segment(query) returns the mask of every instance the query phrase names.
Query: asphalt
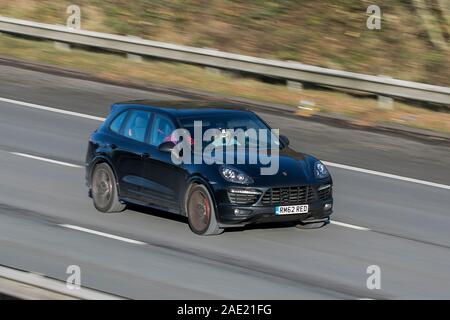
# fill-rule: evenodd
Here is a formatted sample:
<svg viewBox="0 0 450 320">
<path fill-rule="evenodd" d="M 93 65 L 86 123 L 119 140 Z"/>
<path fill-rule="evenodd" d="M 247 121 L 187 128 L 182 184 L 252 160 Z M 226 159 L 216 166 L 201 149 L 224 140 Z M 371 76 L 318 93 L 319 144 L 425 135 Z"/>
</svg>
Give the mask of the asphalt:
<svg viewBox="0 0 450 320">
<path fill-rule="evenodd" d="M 83 166 L 87 137 L 99 125 L 98 121 L 26 107 L 13 103 L 0 102 L 0 264 L 43 274 L 65 281 L 67 265 L 80 265 L 82 273 L 82 285 L 126 297 L 138 299 L 212 299 L 216 298 L 245 299 L 357 299 L 450 298 L 450 190 L 330 166 L 335 182 L 335 207 L 334 220 L 371 229 L 364 231 L 332 224 L 322 229 L 308 230 L 272 225 L 233 230 L 216 237 L 200 237 L 191 233 L 184 220 L 162 212 L 133 208 L 120 214 L 107 215 L 96 212 L 87 196 L 83 168 L 75 168 L 18 156 L 13 151 Z M 327 161 L 450 185 L 450 150 L 446 147 L 426 144 L 397 137 L 318 124 L 291 117 L 262 112 L 261 116 L 289 137 L 294 148 L 313 154 Z M 181 97 L 114 86 L 7 67 L 0 66 L 0 97 L 22 101 L 99 116 L 106 116 L 111 102 L 141 98 L 173 99 Z M 366 287 L 367 269 L 371 264 L 381 267 L 381 290 L 370 290 Z M 139 241 L 145 244 L 134 244 L 66 228 L 62 224 L 69 224 Z"/>
</svg>

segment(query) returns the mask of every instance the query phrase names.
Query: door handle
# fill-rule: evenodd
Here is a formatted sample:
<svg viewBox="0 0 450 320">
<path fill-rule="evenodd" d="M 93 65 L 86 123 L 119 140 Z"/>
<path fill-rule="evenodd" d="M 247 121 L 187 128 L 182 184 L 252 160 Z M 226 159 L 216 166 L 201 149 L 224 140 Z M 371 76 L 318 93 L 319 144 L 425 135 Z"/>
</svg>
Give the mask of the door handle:
<svg viewBox="0 0 450 320">
<path fill-rule="evenodd" d="M 145 159 L 150 157 L 150 154 L 148 153 L 142 153 L 141 156 L 141 158 Z"/>
</svg>

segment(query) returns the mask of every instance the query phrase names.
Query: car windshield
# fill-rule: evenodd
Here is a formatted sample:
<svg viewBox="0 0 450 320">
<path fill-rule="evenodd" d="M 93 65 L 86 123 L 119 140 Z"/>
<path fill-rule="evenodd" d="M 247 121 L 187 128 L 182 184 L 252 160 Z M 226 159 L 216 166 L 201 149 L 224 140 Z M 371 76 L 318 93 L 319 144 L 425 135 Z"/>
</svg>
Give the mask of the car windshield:
<svg viewBox="0 0 450 320">
<path fill-rule="evenodd" d="M 203 140 L 208 142 L 211 141 L 214 145 L 218 146 L 255 147 L 268 149 L 272 146 L 280 146 L 278 139 L 268 126 L 255 115 L 251 113 L 238 112 L 240 113 L 224 113 L 204 114 L 192 116 L 181 117 L 179 120 L 181 127 L 188 130 L 193 140 L 198 139 L 194 135 L 194 128 L 195 122 L 198 126 L 201 120 L 201 129 Z M 210 136 L 206 137 L 209 132 Z"/>
</svg>

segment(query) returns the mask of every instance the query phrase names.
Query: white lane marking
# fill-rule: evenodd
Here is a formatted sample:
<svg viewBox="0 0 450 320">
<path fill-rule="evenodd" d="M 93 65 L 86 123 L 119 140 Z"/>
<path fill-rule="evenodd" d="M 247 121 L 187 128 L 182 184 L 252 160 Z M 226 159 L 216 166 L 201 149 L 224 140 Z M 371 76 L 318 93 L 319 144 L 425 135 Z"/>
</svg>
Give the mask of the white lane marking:
<svg viewBox="0 0 450 320">
<path fill-rule="evenodd" d="M 326 161 L 321 161 L 326 165 L 333 167 L 354 171 L 369 174 L 410 182 L 434 187 L 450 190 L 450 186 L 442 184 L 401 176 L 387 173 L 355 167 Z M 90 119 L 104 122 L 105 118 L 84 114 L 60 109 L 24 102 L 16 100 L 8 99 L 0 97 L 0 101 L 41 110 L 70 115 L 78 117 Z"/>
<path fill-rule="evenodd" d="M 81 166 L 69 163 L 63 162 L 45 158 L 35 156 L 27 154 L 12 152 L 10 152 L 11 154 L 19 156 L 37 160 L 60 165 L 68 167 L 77 168 L 84 168 Z"/>
<path fill-rule="evenodd" d="M 68 228 L 75 229 L 81 231 L 87 232 L 112 238 L 123 241 L 140 244 L 146 244 L 141 242 L 112 235 L 110 235 L 92 230 L 87 229 L 79 227 L 67 225 L 60 225 Z M 78 168 L 82 168 L 81 166 L 53 160 L 34 156 L 26 154 L 11 152 L 11 154 L 38 160 L 65 166 Z M 340 226 L 363 231 L 369 231 L 370 229 L 363 227 L 358 226 L 340 222 L 332 220 L 331 224 L 339 225 Z"/>
<path fill-rule="evenodd" d="M 322 161 L 325 165 L 338 168 L 369 174 L 388 178 L 400 180 L 420 184 L 440 188 L 450 190 L 450 186 L 442 184 L 421 180 L 397 175 L 371 170 L 356 167 L 345 165 L 334 163 L 332 162 Z"/>
<path fill-rule="evenodd" d="M 0 101 L 3 102 L 14 104 L 26 107 L 42 110 L 57 113 L 73 116 L 99 121 L 103 121 L 106 119 L 104 118 L 90 115 L 74 112 L 56 108 L 49 107 L 41 105 L 30 103 L 15 100 L 3 98 L 0 97 Z"/>
<path fill-rule="evenodd" d="M 131 239 L 118 236 L 93 230 L 73 225 L 63 224 L 59 224 L 59 226 L 66 228 L 75 230 L 100 236 L 125 242 L 133 244 L 144 245 L 147 243 Z"/>
<path fill-rule="evenodd" d="M 75 229 L 81 231 L 87 232 L 115 239 L 132 243 L 145 244 L 141 242 L 130 239 L 120 237 L 100 232 L 79 227 L 67 225 L 60 225 L 67 228 Z M 11 152 L 11 154 L 37 160 L 65 166 L 77 168 L 83 168 L 80 166 L 76 165 L 59 161 L 57 161 L 40 157 L 29 155 L 27 154 Z M 337 225 L 353 229 L 365 231 L 369 231 L 370 229 L 363 227 L 358 226 L 340 222 L 332 220 L 331 223 Z"/>
<path fill-rule="evenodd" d="M 339 226 L 349 228 L 362 231 L 370 231 L 371 229 L 364 227 L 354 225 L 345 223 L 332 220 L 331 219 L 330 223 Z"/>
</svg>

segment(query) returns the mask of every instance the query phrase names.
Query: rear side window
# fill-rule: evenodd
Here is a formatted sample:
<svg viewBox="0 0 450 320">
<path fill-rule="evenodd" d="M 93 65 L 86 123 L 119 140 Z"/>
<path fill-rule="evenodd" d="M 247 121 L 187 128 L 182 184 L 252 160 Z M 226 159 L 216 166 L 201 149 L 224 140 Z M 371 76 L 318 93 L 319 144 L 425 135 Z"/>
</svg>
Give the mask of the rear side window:
<svg viewBox="0 0 450 320">
<path fill-rule="evenodd" d="M 132 110 L 134 111 L 130 111 L 130 115 L 128 117 L 124 127 L 123 134 L 124 136 L 141 142 L 145 142 L 146 133 L 150 118 L 151 113 L 144 111 L 136 110 Z"/>
<path fill-rule="evenodd" d="M 162 116 L 158 115 L 156 115 L 154 120 L 153 122 L 151 136 L 150 140 L 150 144 L 154 146 L 158 146 L 163 142 L 169 141 L 173 132 L 175 129 L 175 127 L 172 122 L 168 119 Z"/>
<path fill-rule="evenodd" d="M 118 115 L 112 122 L 110 126 L 110 129 L 114 132 L 119 134 L 123 123 L 128 113 L 128 111 L 125 111 Z"/>
</svg>

